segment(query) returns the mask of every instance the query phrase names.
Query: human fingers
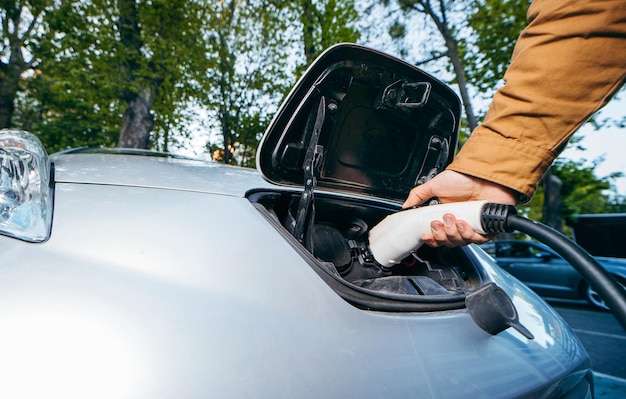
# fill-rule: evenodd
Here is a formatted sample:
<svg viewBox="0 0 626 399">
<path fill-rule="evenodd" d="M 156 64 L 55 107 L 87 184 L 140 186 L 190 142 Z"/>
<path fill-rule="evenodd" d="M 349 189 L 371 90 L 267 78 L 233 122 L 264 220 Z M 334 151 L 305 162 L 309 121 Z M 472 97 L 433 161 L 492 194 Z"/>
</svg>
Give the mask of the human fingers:
<svg viewBox="0 0 626 399">
<path fill-rule="evenodd" d="M 443 246 L 454 247 L 467 245 L 471 243 L 483 244 L 491 239 L 477 232 L 466 222 L 462 220 L 457 220 L 453 214 L 447 214 L 443 216 L 443 221 L 435 220 L 430 223 L 431 230 L 430 234 L 424 234 L 421 238 L 426 245 L 433 247 Z"/>
<path fill-rule="evenodd" d="M 431 222 L 431 229 L 434 239 L 438 241 L 439 244 L 451 247 L 461 246 L 466 244 L 463 237 L 457 228 L 456 219 L 453 214 L 444 214 L 442 220 L 443 223 L 436 221 Z"/>
<path fill-rule="evenodd" d="M 462 238 L 464 245 L 471 243 L 480 244 L 486 243 L 492 239 L 492 237 L 485 235 L 479 233 L 472 228 L 466 221 L 460 219 L 456 221 L 456 227 Z"/>
</svg>

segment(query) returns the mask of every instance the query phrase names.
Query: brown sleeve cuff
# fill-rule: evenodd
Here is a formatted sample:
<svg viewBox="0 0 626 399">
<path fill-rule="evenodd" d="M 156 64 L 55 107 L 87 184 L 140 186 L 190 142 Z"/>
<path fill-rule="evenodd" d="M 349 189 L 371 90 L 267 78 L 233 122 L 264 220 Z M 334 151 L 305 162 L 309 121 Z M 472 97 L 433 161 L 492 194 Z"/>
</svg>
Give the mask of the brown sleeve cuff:
<svg viewBox="0 0 626 399">
<path fill-rule="evenodd" d="M 449 165 L 448 169 L 461 173 L 493 182 L 512 189 L 521 194 L 520 202 L 525 202 L 533 196 L 538 182 L 550 166 L 556 155 L 550 151 L 537 147 L 521 143 L 515 139 L 505 137 L 485 131 L 479 127 L 472 134 L 472 139 L 467 141 L 458 154 L 454 161 Z"/>
</svg>

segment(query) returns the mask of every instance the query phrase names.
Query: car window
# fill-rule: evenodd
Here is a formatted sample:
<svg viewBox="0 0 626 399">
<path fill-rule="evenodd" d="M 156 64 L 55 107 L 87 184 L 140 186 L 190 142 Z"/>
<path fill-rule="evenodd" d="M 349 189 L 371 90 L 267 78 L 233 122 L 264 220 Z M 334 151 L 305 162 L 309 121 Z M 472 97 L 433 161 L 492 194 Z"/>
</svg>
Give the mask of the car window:
<svg viewBox="0 0 626 399">
<path fill-rule="evenodd" d="M 528 246 L 529 251 L 532 255 L 531 256 L 535 257 L 554 256 L 554 254 L 550 252 L 543 248 L 535 246 Z"/>
<path fill-rule="evenodd" d="M 496 245 L 493 243 L 487 243 L 482 245 L 481 244 L 481 248 L 492 257 L 496 257 Z"/>
<path fill-rule="evenodd" d="M 498 247 L 497 254 L 498 257 L 519 258 L 525 258 L 532 257 L 533 253 L 530 246 L 525 243 L 509 242 L 504 243 L 500 243 Z"/>
<path fill-rule="evenodd" d="M 555 256 L 553 253 L 541 247 L 528 242 L 510 242 L 496 242 L 494 246 L 490 247 L 483 247 L 489 254 L 495 257 L 510 258 L 541 258 L 547 255 Z"/>
</svg>

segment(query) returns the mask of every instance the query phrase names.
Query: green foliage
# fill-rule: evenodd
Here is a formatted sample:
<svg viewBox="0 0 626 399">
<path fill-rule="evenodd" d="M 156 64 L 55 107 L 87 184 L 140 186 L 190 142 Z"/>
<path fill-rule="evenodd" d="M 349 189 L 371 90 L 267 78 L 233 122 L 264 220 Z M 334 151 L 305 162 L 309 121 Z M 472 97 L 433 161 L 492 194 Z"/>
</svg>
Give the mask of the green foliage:
<svg viewBox="0 0 626 399">
<path fill-rule="evenodd" d="M 280 0 L 234 0 L 221 2 L 170 0 L 137 1 L 133 0 L 71 0 L 61 1 L 4 1 L 0 15 L 3 19 L 31 15 L 36 27 L 22 42 L 24 53 L 35 55 L 37 69 L 25 64 L 19 75 L 19 94 L 12 94 L 8 103 L 18 105 L 11 122 L 37 132 L 50 152 L 78 146 L 113 146 L 117 142 L 127 104 L 138 95 L 148 94 L 151 116 L 154 120 L 151 141 L 154 148 L 164 151 L 183 145 L 191 132 L 189 127 L 192 115 L 205 114 L 211 118 L 210 129 L 223 151 L 237 153 L 237 162 L 250 165 L 255 161 L 253 154 L 264 127 L 294 79 L 294 66 L 306 65 L 308 61 L 294 61 L 294 49 L 301 49 L 306 30 L 315 51 L 306 55 L 314 57 L 331 44 L 340 41 L 356 41 L 359 35 L 353 24 L 358 17 L 352 2 L 343 0 L 285 2 Z M 3 59 L 9 59 L 10 45 L 2 48 Z M 308 24 L 304 27 L 304 5 L 308 5 Z M 2 32 L 6 44 L 9 31 Z M 189 111 L 191 104 L 200 111 Z M 32 68 L 28 75 L 22 74 Z"/>
<path fill-rule="evenodd" d="M 52 17 L 58 12 L 59 8 L 53 1 L 17 1 L 5 0 L 0 3 L 0 34 L 2 38 L 0 42 L 0 128 L 20 126 L 16 123 L 15 114 L 18 98 L 24 98 L 34 77 L 40 72 L 39 67 L 42 52 L 40 44 L 46 40 L 46 34 L 48 30 L 47 17 Z"/>
<path fill-rule="evenodd" d="M 469 49 L 467 44 L 463 47 L 467 67 L 466 72 L 474 87 L 483 92 L 490 92 L 501 79 L 509 64 L 517 38 L 526 24 L 526 14 L 530 1 L 506 0 L 476 0 L 472 12 L 469 16 L 468 22 L 472 32 Z"/>
<path fill-rule="evenodd" d="M 155 116 L 154 143 L 161 142 L 166 149 L 168 133 L 188 123 L 184 112 L 189 100 L 200 92 L 198 81 L 210 64 L 206 57 L 205 40 L 199 40 L 197 35 L 206 22 L 204 1 L 157 1 L 145 2 L 102 0 L 61 2 L 59 8 L 42 15 L 41 36 L 37 44 L 38 70 L 29 80 L 29 86 L 18 100 L 18 112 L 15 122 L 39 132 L 45 144 L 52 150 L 62 149 L 68 146 L 94 145 L 109 146 L 116 144 L 126 101 L 148 87 L 156 95 L 152 111 Z M 128 22 L 133 18 L 139 23 L 140 29 Z M 26 3 L 25 15 L 33 11 Z"/>
<path fill-rule="evenodd" d="M 614 195 L 609 197 L 606 206 L 606 213 L 626 213 L 626 196 L 622 195 Z"/>
<path fill-rule="evenodd" d="M 213 122 L 211 129 L 218 138 L 207 145 L 216 160 L 247 166 L 254 166 L 256 149 L 264 128 L 285 94 L 294 82 L 293 78 L 303 71 L 305 66 L 325 48 L 339 41 L 354 41 L 359 36 L 351 24 L 357 16 L 352 3 L 344 0 L 331 0 L 315 3 L 305 0 L 294 2 L 270 1 L 232 1 L 213 4 L 211 15 L 213 19 L 209 25 L 213 28 L 207 35 L 210 50 L 218 62 L 215 68 L 207 69 L 203 85 L 205 89 L 203 102 L 209 105 L 208 114 Z M 295 59 L 294 54 L 304 47 L 304 57 Z"/>
<path fill-rule="evenodd" d="M 611 181 L 624 175 L 619 171 L 600 178 L 595 175 L 595 169 L 603 160 L 599 159 L 589 163 L 583 160 L 574 160 L 562 158 L 557 158 L 552 167 L 552 172 L 561 182 L 561 202 L 560 211 L 564 221 L 564 234 L 570 234 L 571 230 L 567 226 L 573 222 L 575 215 L 584 214 L 615 213 L 624 212 L 626 208 L 626 197 L 611 195 Z M 545 217 L 542 213 L 544 198 L 543 188 L 539 186 L 535 195 L 529 203 L 519 209 L 526 216 L 534 220 L 545 222 Z"/>
<path fill-rule="evenodd" d="M 211 11 L 210 29 L 205 33 L 208 40 L 208 48 L 216 62 L 215 67 L 206 69 L 200 81 L 203 91 L 200 101 L 208 107 L 208 113 L 213 123 L 210 130 L 220 137 L 217 142 L 221 148 L 216 152 L 214 158 L 223 162 L 254 165 L 254 154 L 263 129 L 259 121 L 266 121 L 275 110 L 276 106 L 291 83 L 289 79 L 287 63 L 290 39 L 283 34 L 286 29 L 285 16 L 286 9 L 279 2 L 265 1 L 242 1 L 232 0 L 213 4 Z M 207 144 L 212 148 L 216 148 L 216 142 Z"/>
<path fill-rule="evenodd" d="M 398 21 L 394 21 L 394 23 L 389 26 L 388 31 L 389 34 L 392 39 L 402 39 L 407 36 L 407 32 L 406 25 Z"/>
<path fill-rule="evenodd" d="M 553 165 L 553 172 L 563 183 L 561 192 L 563 199 L 563 204 L 562 209 L 564 218 L 569 221 L 573 215 L 582 214 L 603 213 L 607 212 L 608 195 L 604 194 L 610 187 L 611 180 L 621 176 L 622 174 L 618 172 L 602 178 L 595 177 L 594 171 L 597 166 L 602 160 L 593 161 L 590 165 L 586 165 L 584 161 L 580 161 L 565 159 L 557 159 Z"/>
<path fill-rule="evenodd" d="M 31 130 L 37 133 L 49 152 L 54 152 L 71 148 L 86 146 L 115 146 L 119 132 L 119 115 L 114 112 L 115 104 L 109 99 L 100 97 L 92 93 L 98 93 L 98 85 L 94 81 L 75 70 L 67 75 L 67 79 L 59 79 L 43 74 L 34 79 L 31 89 L 32 93 L 30 101 L 20 102 L 20 112 L 23 116 L 27 111 L 28 107 L 37 108 L 36 113 L 37 117 L 33 117 Z M 73 80 L 82 81 L 81 85 L 74 84 Z"/>
<path fill-rule="evenodd" d="M 361 33 L 356 29 L 355 25 L 359 17 L 353 2 L 349 0 L 324 0 L 320 1 L 304 0 L 299 0 L 292 3 L 291 9 L 292 21 L 299 21 L 299 26 L 294 27 L 300 31 L 300 43 L 303 50 L 304 60 L 299 62 L 295 72 L 295 76 L 300 76 L 307 66 L 325 49 L 339 42 L 357 42 Z"/>
<path fill-rule="evenodd" d="M 345 0 L 325 0 L 323 11 L 319 19 L 320 33 L 319 41 L 321 50 L 323 50 L 338 42 L 355 42 L 359 39 L 360 34 L 354 25 L 359 17 L 354 5 L 353 1 Z"/>
</svg>

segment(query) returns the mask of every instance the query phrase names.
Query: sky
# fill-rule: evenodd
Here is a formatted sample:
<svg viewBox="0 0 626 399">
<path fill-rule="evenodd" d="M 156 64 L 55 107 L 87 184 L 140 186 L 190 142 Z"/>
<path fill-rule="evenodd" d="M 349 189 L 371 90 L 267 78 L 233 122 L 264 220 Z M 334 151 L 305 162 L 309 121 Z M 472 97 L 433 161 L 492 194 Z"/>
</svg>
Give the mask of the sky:
<svg viewBox="0 0 626 399">
<path fill-rule="evenodd" d="M 579 131 L 575 133 L 575 137 L 582 137 L 582 139 L 578 144 L 585 147 L 585 151 L 580 151 L 573 148 L 568 148 L 560 155 L 574 160 L 585 159 L 590 161 L 604 156 L 604 161 L 595 168 L 595 175 L 600 178 L 604 177 L 614 172 L 621 172 L 626 175 L 626 129 L 613 127 L 601 129 L 596 131 L 591 126 L 585 125 Z M 622 99 L 614 99 L 598 114 L 599 120 L 608 117 L 619 119 L 626 117 L 626 97 L 622 91 Z M 626 177 L 619 178 L 615 183 L 618 194 L 622 195 L 626 195 Z"/>
</svg>

